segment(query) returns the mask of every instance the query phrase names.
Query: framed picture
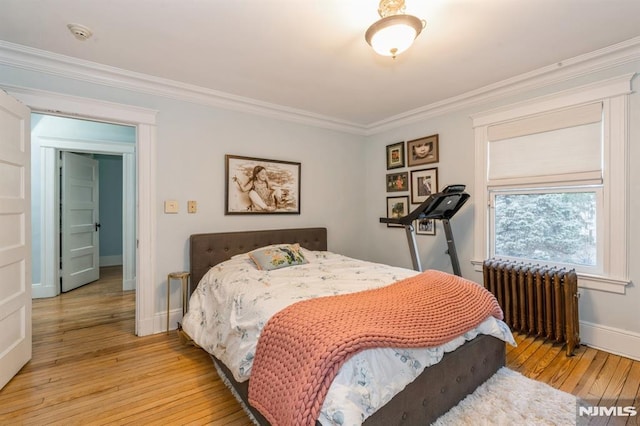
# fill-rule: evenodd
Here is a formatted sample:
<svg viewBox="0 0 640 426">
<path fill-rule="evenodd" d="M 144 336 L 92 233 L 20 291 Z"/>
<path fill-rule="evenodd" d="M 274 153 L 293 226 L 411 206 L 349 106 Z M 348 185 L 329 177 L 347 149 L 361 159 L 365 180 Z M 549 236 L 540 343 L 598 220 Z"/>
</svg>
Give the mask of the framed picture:
<svg viewBox="0 0 640 426">
<path fill-rule="evenodd" d="M 386 146 L 386 163 L 387 169 L 391 169 L 403 167 L 405 166 L 405 153 L 404 142 L 400 142 Z"/>
<path fill-rule="evenodd" d="M 435 227 L 436 227 L 435 219 L 416 219 L 414 225 L 416 232 L 416 234 L 421 235 L 436 235 Z"/>
<path fill-rule="evenodd" d="M 227 155 L 225 155 L 225 214 L 300 214 L 300 197 L 301 163 Z"/>
<path fill-rule="evenodd" d="M 386 186 L 387 192 L 395 192 L 408 191 L 409 185 L 409 179 L 408 172 L 399 172 L 399 173 L 386 174 Z"/>
<path fill-rule="evenodd" d="M 407 142 L 408 160 L 408 165 L 409 167 L 433 163 L 437 163 L 439 160 L 439 138 L 438 134 L 433 135 Z"/>
<path fill-rule="evenodd" d="M 395 197 L 387 197 L 387 218 L 397 218 L 405 216 L 409 213 L 409 196 L 397 196 Z M 403 227 L 402 225 L 394 224 L 387 224 L 387 227 Z"/>
<path fill-rule="evenodd" d="M 438 193 L 437 168 L 428 168 L 430 169 L 412 170 L 411 173 L 411 202 L 414 204 L 419 204 L 423 202 L 433 193 Z"/>
</svg>

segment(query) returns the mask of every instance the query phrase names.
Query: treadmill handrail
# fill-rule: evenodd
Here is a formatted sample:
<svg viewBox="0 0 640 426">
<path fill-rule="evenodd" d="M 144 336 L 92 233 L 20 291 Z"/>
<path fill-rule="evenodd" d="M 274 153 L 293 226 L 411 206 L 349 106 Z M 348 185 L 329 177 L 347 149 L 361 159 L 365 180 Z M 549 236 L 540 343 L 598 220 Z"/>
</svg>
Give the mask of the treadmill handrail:
<svg viewBox="0 0 640 426">
<path fill-rule="evenodd" d="M 432 194 L 422 203 L 410 213 L 405 216 L 397 218 L 380 218 L 380 223 L 397 224 L 407 226 L 417 219 L 451 219 L 470 197 L 468 193 L 464 192 L 465 185 L 452 185 L 447 187 L 438 193 Z"/>
</svg>

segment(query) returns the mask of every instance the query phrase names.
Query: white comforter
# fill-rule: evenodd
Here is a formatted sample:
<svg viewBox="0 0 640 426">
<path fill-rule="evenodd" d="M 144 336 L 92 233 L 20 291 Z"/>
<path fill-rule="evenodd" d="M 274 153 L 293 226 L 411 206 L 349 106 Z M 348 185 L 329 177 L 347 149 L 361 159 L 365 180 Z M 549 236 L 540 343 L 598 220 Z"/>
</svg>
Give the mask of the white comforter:
<svg viewBox="0 0 640 426">
<path fill-rule="evenodd" d="M 411 270 L 357 260 L 329 252 L 313 252 L 301 249 L 310 263 L 271 271 L 259 271 L 247 255 L 239 255 L 212 268 L 203 278 L 191 297 L 188 311 L 183 320 L 183 330 L 201 347 L 221 360 L 232 372 L 237 381 L 242 382 L 249 378 L 258 338 L 263 327 L 271 316 L 285 307 L 298 301 L 315 297 L 348 293 L 384 286 L 418 273 Z M 413 349 L 396 349 L 390 348 L 366 350 L 355 355 L 344 364 L 329 390 L 318 420 L 325 425 L 358 425 L 412 381 L 427 367 L 440 361 L 445 352 L 449 352 L 480 334 L 489 334 L 515 345 L 513 337 L 507 325 L 490 316 L 476 328 L 440 347 Z"/>
</svg>

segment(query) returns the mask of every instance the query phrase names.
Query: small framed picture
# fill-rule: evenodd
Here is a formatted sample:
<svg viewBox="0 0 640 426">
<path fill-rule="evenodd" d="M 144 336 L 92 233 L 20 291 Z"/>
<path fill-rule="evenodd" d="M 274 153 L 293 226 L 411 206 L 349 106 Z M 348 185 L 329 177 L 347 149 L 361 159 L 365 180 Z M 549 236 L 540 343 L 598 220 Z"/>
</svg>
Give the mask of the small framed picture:
<svg viewBox="0 0 640 426">
<path fill-rule="evenodd" d="M 433 135 L 407 142 L 408 160 L 408 165 L 409 167 L 433 163 L 437 163 L 439 160 L 439 138 L 438 134 Z"/>
<path fill-rule="evenodd" d="M 423 202 L 433 193 L 438 193 L 437 168 L 428 168 L 430 169 L 412 170 L 411 173 L 411 202 L 414 204 L 419 204 Z"/>
<path fill-rule="evenodd" d="M 387 197 L 387 218 L 399 218 L 405 216 L 409 213 L 409 196 L 398 196 L 396 197 Z M 387 224 L 387 227 L 403 227 L 402 225 L 394 224 Z"/>
<path fill-rule="evenodd" d="M 387 192 L 395 192 L 408 191 L 409 185 L 409 181 L 408 172 L 399 172 L 399 173 L 386 174 L 386 186 Z"/>
<path fill-rule="evenodd" d="M 414 225 L 416 232 L 416 234 L 421 235 L 436 235 L 435 226 L 435 219 L 416 219 Z"/>
<path fill-rule="evenodd" d="M 403 167 L 405 166 L 405 146 L 404 142 L 400 142 L 393 144 L 386 146 L 386 163 L 387 169 L 391 169 Z"/>
</svg>

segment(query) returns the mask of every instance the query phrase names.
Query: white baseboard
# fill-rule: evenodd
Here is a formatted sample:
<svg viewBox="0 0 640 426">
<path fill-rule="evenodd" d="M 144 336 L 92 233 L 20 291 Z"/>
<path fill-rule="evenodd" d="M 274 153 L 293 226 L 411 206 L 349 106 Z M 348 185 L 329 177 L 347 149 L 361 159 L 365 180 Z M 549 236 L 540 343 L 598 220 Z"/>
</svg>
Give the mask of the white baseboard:
<svg viewBox="0 0 640 426">
<path fill-rule="evenodd" d="M 135 290 L 136 288 L 136 279 L 134 278 L 130 279 L 124 279 L 123 282 L 123 291 Z"/>
<path fill-rule="evenodd" d="M 165 310 L 164 312 L 156 313 L 154 317 L 154 333 L 162 333 L 167 332 L 167 313 Z M 183 315 L 181 307 L 177 309 L 171 309 L 169 313 L 169 331 L 177 330 L 177 323 L 182 321 Z"/>
<path fill-rule="evenodd" d="M 45 298 L 55 297 L 57 294 L 56 289 L 50 286 L 45 286 L 40 283 L 32 283 L 32 299 Z"/>
<path fill-rule="evenodd" d="M 580 336 L 581 342 L 588 346 L 618 355 L 636 360 L 640 360 L 640 334 L 615 328 L 592 323 L 585 321 L 580 321 Z"/>
<path fill-rule="evenodd" d="M 123 259 L 122 255 L 113 255 L 111 256 L 100 256 L 99 261 L 100 268 L 101 267 L 114 266 L 123 265 Z"/>
<path fill-rule="evenodd" d="M 156 324 L 158 323 L 157 319 L 157 315 L 153 318 L 149 318 L 139 319 L 137 324 L 136 335 L 139 336 L 145 336 L 155 334 L 161 331 L 157 331 Z"/>
</svg>

